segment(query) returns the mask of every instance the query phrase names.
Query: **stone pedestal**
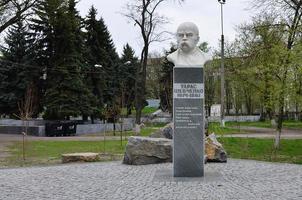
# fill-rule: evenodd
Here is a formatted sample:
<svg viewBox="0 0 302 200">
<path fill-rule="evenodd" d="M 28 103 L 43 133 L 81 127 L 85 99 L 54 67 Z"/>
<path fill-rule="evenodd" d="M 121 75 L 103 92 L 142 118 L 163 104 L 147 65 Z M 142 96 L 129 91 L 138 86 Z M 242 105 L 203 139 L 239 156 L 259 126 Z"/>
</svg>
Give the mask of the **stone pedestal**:
<svg viewBox="0 0 302 200">
<path fill-rule="evenodd" d="M 174 76 L 173 89 L 173 118 L 174 124 L 173 147 L 173 177 L 200 177 L 204 176 L 204 99 L 203 68 L 199 67 L 184 67 L 176 66 L 173 72 Z"/>
</svg>

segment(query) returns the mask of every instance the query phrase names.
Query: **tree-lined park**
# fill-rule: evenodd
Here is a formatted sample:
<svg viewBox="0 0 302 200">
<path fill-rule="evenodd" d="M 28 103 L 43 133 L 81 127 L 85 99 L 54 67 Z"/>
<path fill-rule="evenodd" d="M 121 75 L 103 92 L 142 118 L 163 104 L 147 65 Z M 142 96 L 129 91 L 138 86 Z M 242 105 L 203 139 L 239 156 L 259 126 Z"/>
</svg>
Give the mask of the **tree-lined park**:
<svg viewBox="0 0 302 200">
<path fill-rule="evenodd" d="M 119 14 L 130 22 L 137 31 L 142 42 L 142 51 L 136 52 L 128 43 L 124 44 L 123 52 L 119 55 L 107 25 L 111 21 L 105 21 L 101 16 L 104 8 L 91 7 L 85 16 L 80 16 L 76 0 L 59 1 L 55 0 L 3 0 L 0 4 L 1 21 L 0 26 L 1 39 L 0 76 L 0 114 L 3 119 L 16 119 L 29 120 L 37 118 L 48 120 L 68 120 L 76 118 L 93 124 L 96 120 L 111 123 L 119 123 L 121 119 L 130 117 L 135 118 L 135 123 L 139 125 L 144 117 L 157 109 L 172 114 L 173 102 L 172 98 L 173 74 L 173 64 L 167 60 L 166 56 L 177 49 L 176 43 L 170 45 L 171 47 L 160 52 L 150 52 L 150 47 L 166 39 L 163 31 L 158 28 L 169 22 L 158 10 L 167 1 L 157 0 L 127 1 Z M 217 134 L 232 133 L 242 133 L 237 126 L 265 127 L 274 130 L 274 149 L 280 148 L 280 139 L 284 128 L 301 130 L 302 88 L 302 42 L 301 33 L 302 1 L 282 1 L 258 0 L 249 2 L 249 8 L 254 14 L 250 21 L 236 25 L 236 39 L 225 42 L 225 79 L 224 112 L 225 116 L 260 116 L 260 122 L 250 123 L 228 122 L 224 128 L 211 121 L 209 131 Z M 201 51 L 213 55 L 205 65 L 205 113 L 208 118 L 211 114 L 211 106 L 221 104 L 221 49 L 212 47 L 201 39 L 198 45 Z M 160 99 L 160 106 L 153 109 L 147 108 L 147 99 Z M 185 1 L 178 1 L 179 5 L 188 3 Z M 147 125 L 147 135 L 151 132 Z M 143 127 L 141 135 L 145 135 Z M 125 135 L 136 134 L 132 132 Z"/>
<path fill-rule="evenodd" d="M 112 1 L 74 0 L 0 0 L 0 199 L 16 200 L 45 199 L 207 199 L 302 199 L 302 0 L 220 0 L 206 1 L 184 0 L 116 0 Z"/>
</svg>

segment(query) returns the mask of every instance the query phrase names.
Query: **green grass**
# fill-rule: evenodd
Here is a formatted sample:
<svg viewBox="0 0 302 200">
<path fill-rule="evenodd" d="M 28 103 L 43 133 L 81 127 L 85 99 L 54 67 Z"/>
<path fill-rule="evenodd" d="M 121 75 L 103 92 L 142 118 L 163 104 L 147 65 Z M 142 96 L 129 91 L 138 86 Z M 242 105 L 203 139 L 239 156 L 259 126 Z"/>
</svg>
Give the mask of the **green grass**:
<svg viewBox="0 0 302 200">
<path fill-rule="evenodd" d="M 274 141 L 273 139 L 264 139 L 242 138 L 219 138 L 218 140 L 222 143 L 227 152 L 229 157 L 243 159 L 248 159 L 264 161 L 277 162 L 284 162 L 289 163 L 302 164 L 302 139 L 296 140 L 281 140 L 281 149 L 276 151 L 273 147 Z"/>
<path fill-rule="evenodd" d="M 209 122 L 209 134 L 214 133 L 218 135 L 228 134 L 232 134 L 245 133 L 244 131 L 233 127 L 222 127 L 221 128 L 220 123 L 215 122 L 211 122 L 210 124 Z"/>
<path fill-rule="evenodd" d="M 11 155 L 6 161 L 6 166 L 29 166 L 34 165 L 53 164 L 60 163 L 61 159 L 61 154 L 69 153 L 88 152 L 105 153 L 113 155 L 121 155 L 117 158 L 121 159 L 123 153 L 126 145 L 127 141 L 123 141 L 121 146 L 121 141 L 105 141 L 105 145 L 103 141 L 32 141 L 26 142 L 26 159 L 24 163 L 22 157 L 23 153 L 22 148 L 22 143 L 18 142 L 14 143 L 10 146 Z M 112 160 L 107 158 L 104 160 Z M 104 152 L 104 147 L 106 148 Z"/>
<path fill-rule="evenodd" d="M 142 111 L 142 113 L 146 115 L 151 114 L 158 110 L 158 108 L 150 107 L 145 107 Z"/>
<path fill-rule="evenodd" d="M 145 127 L 141 129 L 141 136 L 148 136 L 154 132 L 159 130 L 159 129 L 163 127 L 168 123 L 150 123 L 148 124 L 149 123 L 145 124 Z"/>
<path fill-rule="evenodd" d="M 226 126 L 229 127 L 233 127 L 248 126 L 252 127 L 267 128 L 272 128 L 272 126 L 270 121 L 258 121 L 256 122 L 226 122 Z M 283 126 L 284 128 L 295 129 L 302 129 L 302 121 L 296 121 L 288 120 L 283 122 Z"/>
<path fill-rule="evenodd" d="M 167 123 L 157 122 L 155 123 L 145 123 L 145 126 L 148 127 L 161 128 L 165 126 L 166 124 L 167 126 Z"/>
<path fill-rule="evenodd" d="M 302 121 L 285 121 L 283 124 L 284 127 L 286 128 L 301 129 L 302 129 Z"/>
<path fill-rule="evenodd" d="M 158 110 L 158 108 L 150 107 L 145 107 L 142 111 L 142 115 L 148 115 L 153 113 Z M 125 109 L 127 108 L 123 108 L 122 110 L 122 114 L 125 115 L 126 115 L 127 110 Z M 134 108 L 131 113 L 131 116 L 135 116 L 136 112 L 136 111 Z"/>
<path fill-rule="evenodd" d="M 258 121 L 254 122 L 226 122 L 226 126 L 229 127 L 237 127 L 239 128 L 241 126 L 259 127 L 260 128 L 271 128 L 271 122 L 269 121 Z"/>
<path fill-rule="evenodd" d="M 150 127 L 146 127 L 142 129 L 141 130 L 140 136 L 148 136 L 152 133 L 158 130 L 159 128 Z"/>
<path fill-rule="evenodd" d="M 22 144 L 19 142 L 13 143 L 10 147 L 11 155 L 2 166 L 14 167 L 19 166 L 47 165 L 52 164 L 57 164 L 61 163 L 61 154 L 67 153 L 84 152 L 88 152 L 105 153 L 110 156 L 104 157 L 102 161 L 115 160 L 121 160 L 123 156 L 124 151 L 127 141 L 123 141 L 121 146 L 121 142 L 119 140 L 115 141 L 105 141 L 105 152 L 104 149 L 104 141 L 31 141 L 26 143 L 26 159 L 23 163 L 22 156 Z M 227 152 L 229 157 L 233 158 L 246 159 L 275 162 L 284 162 L 289 163 L 302 164 L 302 139 L 296 140 L 281 140 L 281 146 L 280 150 L 275 151 L 273 147 L 274 142 L 273 139 L 234 138 L 227 138 L 223 137 L 218 139 L 223 145 Z"/>
<path fill-rule="evenodd" d="M 144 125 L 146 126 L 141 129 L 141 136 L 148 136 L 152 133 L 165 126 L 168 123 L 147 123 Z M 132 131 L 123 131 L 123 136 L 132 136 L 136 134 Z M 114 136 L 114 132 L 112 131 L 108 132 L 106 132 L 106 136 Z M 96 136 L 104 134 L 102 133 L 99 133 L 95 134 L 88 134 L 91 136 Z M 120 131 L 116 131 L 115 134 L 115 136 L 120 136 L 121 132 Z"/>
<path fill-rule="evenodd" d="M 144 126 L 141 130 L 140 136 L 148 136 L 154 132 L 155 132 L 166 125 L 166 123 L 154 123 L 152 124 L 145 124 L 145 128 Z M 126 132 L 127 136 L 135 135 L 136 134 L 132 131 L 128 131 Z M 118 132 L 117 134 L 119 134 Z"/>
<path fill-rule="evenodd" d="M 22 147 L 22 143 L 18 142 L 13 143 L 10 147 L 11 157 L 7 158 L 4 163 L 0 163 L 0 167 L 4 165 L 5 166 L 30 166 L 34 165 L 55 164 L 60 163 L 61 159 L 61 154 L 69 153 L 82 152 L 90 152 L 107 153 L 114 156 L 110 157 L 106 157 L 102 160 L 110 160 L 121 159 L 124 152 L 125 146 L 127 142 L 125 136 L 129 137 L 130 136 L 134 135 L 134 131 L 123 131 L 123 137 L 122 146 L 120 140 L 112 141 L 107 140 L 104 147 L 104 141 L 95 141 L 97 142 L 89 141 L 32 141 L 26 142 L 26 160 L 27 161 L 23 162 L 22 155 L 23 154 Z M 140 136 L 148 136 L 162 127 L 166 125 L 165 123 L 155 123 L 153 124 L 147 124 L 143 129 L 142 127 Z M 105 136 L 113 136 L 113 132 L 107 132 Z M 116 130 L 116 136 L 120 136 L 120 132 Z M 91 134 L 91 136 L 100 136 L 100 134 Z"/>
</svg>

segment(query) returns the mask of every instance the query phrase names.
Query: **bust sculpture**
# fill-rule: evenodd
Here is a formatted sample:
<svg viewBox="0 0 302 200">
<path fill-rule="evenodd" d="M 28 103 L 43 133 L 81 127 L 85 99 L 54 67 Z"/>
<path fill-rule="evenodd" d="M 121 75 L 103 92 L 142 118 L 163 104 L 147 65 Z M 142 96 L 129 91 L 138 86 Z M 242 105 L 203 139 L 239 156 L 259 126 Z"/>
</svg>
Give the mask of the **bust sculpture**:
<svg viewBox="0 0 302 200">
<path fill-rule="evenodd" d="M 199 32 L 198 28 L 194 23 L 190 22 L 185 22 L 181 24 L 180 24 L 177 30 L 177 35 L 176 33 L 178 49 L 174 52 L 168 55 L 167 58 L 170 62 L 174 63 L 175 66 L 203 66 L 207 59 L 203 52 L 196 46 L 199 41 Z"/>
</svg>

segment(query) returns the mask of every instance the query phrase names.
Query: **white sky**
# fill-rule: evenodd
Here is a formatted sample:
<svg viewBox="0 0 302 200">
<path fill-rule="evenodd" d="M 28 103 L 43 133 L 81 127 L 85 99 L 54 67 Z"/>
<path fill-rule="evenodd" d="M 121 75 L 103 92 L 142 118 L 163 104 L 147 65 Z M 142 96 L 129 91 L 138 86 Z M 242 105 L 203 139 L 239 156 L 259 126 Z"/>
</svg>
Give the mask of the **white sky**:
<svg viewBox="0 0 302 200">
<path fill-rule="evenodd" d="M 186 21 L 194 22 L 199 28 L 200 32 L 200 41 L 207 41 L 211 47 L 218 48 L 219 40 L 221 36 L 220 5 L 217 0 L 187 0 L 182 5 L 175 3 L 171 0 L 163 3 L 158 11 L 166 16 L 170 19 L 170 23 L 164 26 L 164 31 L 175 32 L 179 24 Z M 128 20 L 119 13 L 123 11 L 123 8 L 128 0 L 80 0 L 77 7 L 82 16 L 86 16 L 92 4 L 98 11 L 98 17 L 102 16 L 112 36 L 113 41 L 119 54 L 121 54 L 123 46 L 127 43 L 136 50 L 136 55 L 139 55 L 142 47 L 140 38 L 140 34 L 137 26 L 133 26 L 133 23 L 128 23 Z M 252 15 L 252 11 L 247 9 L 249 5 L 247 0 L 226 0 L 227 2 L 224 6 L 224 33 L 226 40 L 232 41 L 235 37 L 236 33 L 235 29 L 236 25 L 249 21 Z M 163 48 L 168 49 L 171 42 L 175 42 L 174 38 L 167 41 L 159 43 L 151 43 L 150 52 L 163 52 Z"/>
</svg>

